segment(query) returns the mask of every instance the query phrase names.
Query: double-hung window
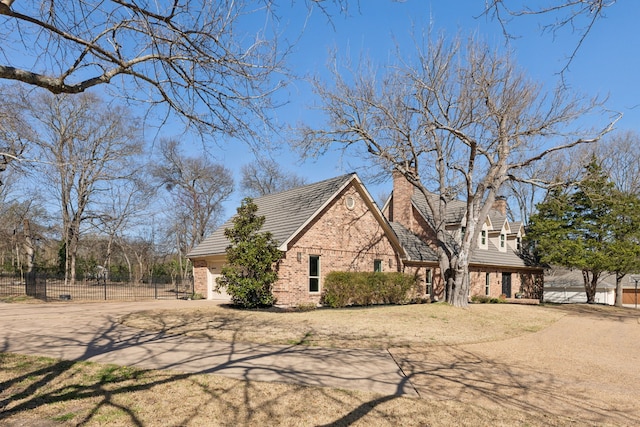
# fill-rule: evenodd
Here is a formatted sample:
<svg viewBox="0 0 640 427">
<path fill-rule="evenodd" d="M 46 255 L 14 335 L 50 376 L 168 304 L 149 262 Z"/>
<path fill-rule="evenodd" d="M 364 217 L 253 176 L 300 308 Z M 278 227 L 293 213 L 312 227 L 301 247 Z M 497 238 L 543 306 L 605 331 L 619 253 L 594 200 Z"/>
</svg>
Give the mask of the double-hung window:
<svg viewBox="0 0 640 427">
<path fill-rule="evenodd" d="M 485 295 L 488 296 L 490 295 L 490 274 L 491 273 L 487 272 L 485 274 Z"/>
<path fill-rule="evenodd" d="M 433 293 L 432 271 L 432 270 L 427 268 L 426 273 L 425 281 L 426 285 L 426 293 L 430 295 L 434 294 Z"/>
<path fill-rule="evenodd" d="M 309 292 L 315 293 L 320 291 L 319 287 L 320 271 L 320 256 L 314 255 L 309 256 Z"/>
</svg>

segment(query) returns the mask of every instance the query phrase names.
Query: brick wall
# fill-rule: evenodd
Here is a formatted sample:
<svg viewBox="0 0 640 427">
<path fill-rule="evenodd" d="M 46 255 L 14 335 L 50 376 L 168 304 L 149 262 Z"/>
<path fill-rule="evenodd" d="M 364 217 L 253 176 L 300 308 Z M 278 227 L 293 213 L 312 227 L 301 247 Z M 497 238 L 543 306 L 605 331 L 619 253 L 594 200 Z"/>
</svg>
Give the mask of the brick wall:
<svg viewBox="0 0 640 427">
<path fill-rule="evenodd" d="M 411 201 L 414 190 L 414 186 L 398 171 L 393 171 L 393 193 L 387 216 L 391 222 L 397 222 L 404 225 L 408 229 L 413 229 L 413 222 L 412 205 Z"/>
<path fill-rule="evenodd" d="M 194 260 L 193 263 L 194 287 L 194 292 L 199 294 L 207 298 L 207 272 L 208 268 L 206 260 Z"/>
<path fill-rule="evenodd" d="M 383 271 L 399 271 L 399 261 L 393 247 L 387 238 L 382 227 L 355 187 L 351 185 L 344 190 L 315 220 L 306 227 L 296 240 L 291 242 L 285 256 L 278 265 L 279 280 L 274 287 L 274 294 L 279 305 L 294 305 L 302 303 L 319 303 L 325 276 L 332 271 L 374 271 L 374 260 L 381 260 Z M 320 257 L 320 290 L 316 293 L 309 293 L 309 258 L 312 254 Z M 352 209 L 347 208 L 346 200 L 349 196 L 356 202 Z"/>
<path fill-rule="evenodd" d="M 477 295 L 485 295 L 485 287 L 486 273 L 489 272 L 490 282 L 490 291 L 489 296 L 494 297 L 499 297 L 502 293 L 502 287 L 503 273 L 511 273 L 511 297 L 515 297 L 515 293 L 522 292 L 524 298 L 541 299 L 543 277 L 542 273 L 523 271 L 517 271 L 507 268 L 502 269 L 496 268 L 483 269 L 481 268 L 475 268 L 470 270 L 470 296 Z"/>
</svg>

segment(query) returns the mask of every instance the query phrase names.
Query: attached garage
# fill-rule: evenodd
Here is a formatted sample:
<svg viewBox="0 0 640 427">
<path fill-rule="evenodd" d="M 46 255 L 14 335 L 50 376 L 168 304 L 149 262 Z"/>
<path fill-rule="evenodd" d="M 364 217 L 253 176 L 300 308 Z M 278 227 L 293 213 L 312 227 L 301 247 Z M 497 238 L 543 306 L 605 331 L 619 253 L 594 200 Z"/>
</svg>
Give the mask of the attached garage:
<svg viewBox="0 0 640 427">
<path fill-rule="evenodd" d="M 560 267 L 554 267 L 545 271 L 544 288 L 544 302 L 559 303 L 587 303 L 587 298 L 581 271 L 562 268 Z M 615 303 L 615 276 L 611 274 L 602 274 L 596 288 L 595 299 L 594 303 L 612 305 Z"/>
<path fill-rule="evenodd" d="M 623 304 L 627 305 L 634 305 L 638 303 L 640 303 L 640 298 L 638 297 L 640 294 L 640 289 L 636 294 L 636 290 L 635 288 L 629 289 L 631 288 L 625 288 L 627 289 L 623 289 Z"/>
<path fill-rule="evenodd" d="M 586 292 L 583 285 L 549 284 L 545 283 L 544 288 L 544 294 L 543 301 L 550 303 L 586 303 L 587 299 Z M 597 286 L 594 303 L 612 305 L 615 303 L 615 287 L 607 286 Z"/>
</svg>

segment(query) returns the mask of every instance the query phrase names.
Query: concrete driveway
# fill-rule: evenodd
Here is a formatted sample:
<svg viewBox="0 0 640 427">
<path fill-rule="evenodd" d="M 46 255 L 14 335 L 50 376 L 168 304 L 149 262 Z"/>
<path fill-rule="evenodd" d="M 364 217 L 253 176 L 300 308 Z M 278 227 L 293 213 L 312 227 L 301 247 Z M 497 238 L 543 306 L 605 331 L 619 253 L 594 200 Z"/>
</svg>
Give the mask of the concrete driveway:
<svg viewBox="0 0 640 427">
<path fill-rule="evenodd" d="M 363 390 L 389 395 L 406 395 L 417 396 L 416 390 L 387 351 L 376 350 L 333 349 L 296 346 L 271 346 L 243 343 L 214 342 L 160 333 L 152 333 L 126 327 L 116 321 L 121 316 L 137 310 L 205 306 L 215 303 L 208 301 L 169 300 L 145 302 L 65 303 L 33 304 L 0 304 L 0 351 L 23 354 L 45 356 L 67 360 L 82 360 L 152 369 L 170 369 L 181 372 L 213 374 L 248 380 L 286 382 L 325 387 Z"/>
</svg>

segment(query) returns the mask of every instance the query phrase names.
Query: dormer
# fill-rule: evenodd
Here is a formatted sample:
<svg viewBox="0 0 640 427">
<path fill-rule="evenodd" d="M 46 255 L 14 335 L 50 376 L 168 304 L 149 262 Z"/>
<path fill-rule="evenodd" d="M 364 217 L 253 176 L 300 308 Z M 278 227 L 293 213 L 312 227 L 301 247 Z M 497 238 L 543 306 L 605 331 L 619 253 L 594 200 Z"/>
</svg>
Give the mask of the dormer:
<svg viewBox="0 0 640 427">
<path fill-rule="evenodd" d="M 487 250 L 489 246 L 488 244 L 489 240 L 489 231 L 492 227 L 490 218 L 488 216 L 481 228 L 478 238 L 478 248 L 480 249 Z"/>
<path fill-rule="evenodd" d="M 502 252 L 506 252 L 507 250 L 508 245 L 507 241 L 507 237 L 510 232 L 510 229 L 509 224 L 505 219 L 505 221 L 502 228 L 500 232 L 498 249 Z"/>
<path fill-rule="evenodd" d="M 520 252 L 522 248 L 522 240 L 524 232 L 524 227 L 521 222 L 515 222 L 510 224 L 510 228 L 511 232 L 507 236 L 507 240 L 508 246 L 512 251 Z"/>
<path fill-rule="evenodd" d="M 509 223 L 505 219 L 499 223 L 493 222 L 493 227 L 488 231 L 489 239 L 494 246 L 501 252 L 507 252 L 508 242 L 507 244 L 508 239 L 507 236 L 509 235 L 510 231 Z"/>
</svg>

